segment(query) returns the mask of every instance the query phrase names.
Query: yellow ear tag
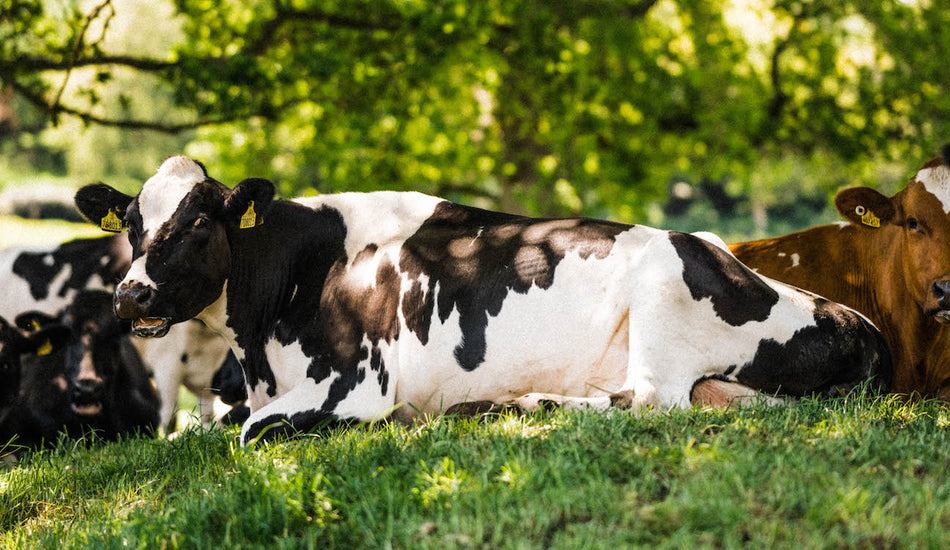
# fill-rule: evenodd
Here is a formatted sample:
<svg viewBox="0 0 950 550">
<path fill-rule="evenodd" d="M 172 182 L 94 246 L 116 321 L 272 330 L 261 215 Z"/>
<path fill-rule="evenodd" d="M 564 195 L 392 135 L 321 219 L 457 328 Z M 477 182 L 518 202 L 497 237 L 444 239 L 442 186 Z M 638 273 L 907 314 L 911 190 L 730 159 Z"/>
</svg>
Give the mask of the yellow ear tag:
<svg viewBox="0 0 950 550">
<path fill-rule="evenodd" d="M 247 209 L 240 219 L 239 229 L 243 229 L 252 228 L 259 224 L 257 220 L 257 216 L 254 210 L 254 201 L 250 201 Z"/>
<path fill-rule="evenodd" d="M 877 228 L 880 227 L 880 220 L 872 211 L 868 210 L 862 215 L 861 219 L 863 224 L 868 226 Z"/>
<path fill-rule="evenodd" d="M 100 220 L 100 225 L 101 229 L 111 232 L 121 232 L 123 228 L 122 221 L 117 216 L 113 209 L 110 209 L 107 215 Z"/>
<path fill-rule="evenodd" d="M 44 343 L 37 348 L 36 353 L 39 356 L 45 356 L 51 354 L 53 350 L 51 343 L 48 339 Z"/>
</svg>

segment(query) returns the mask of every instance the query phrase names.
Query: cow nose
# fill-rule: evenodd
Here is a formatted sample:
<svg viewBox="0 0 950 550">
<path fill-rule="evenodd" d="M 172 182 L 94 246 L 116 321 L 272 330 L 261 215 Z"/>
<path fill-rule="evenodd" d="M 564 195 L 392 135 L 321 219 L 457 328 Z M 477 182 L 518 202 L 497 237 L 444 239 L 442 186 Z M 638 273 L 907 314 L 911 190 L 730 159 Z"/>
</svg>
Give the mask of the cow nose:
<svg viewBox="0 0 950 550">
<path fill-rule="evenodd" d="M 154 293 L 151 287 L 145 285 L 137 281 L 132 281 L 125 283 L 116 288 L 114 299 L 114 306 L 117 316 L 124 319 L 134 319 L 145 317 L 154 299 Z"/>
<path fill-rule="evenodd" d="M 74 401 L 83 403 L 98 400 L 101 394 L 103 386 L 102 380 L 97 378 L 82 378 L 74 380 L 74 386 L 72 392 L 72 396 Z"/>
<path fill-rule="evenodd" d="M 942 280 L 934 283 L 932 289 L 933 294 L 937 301 L 940 308 L 945 309 L 950 309 L 950 280 Z"/>
</svg>

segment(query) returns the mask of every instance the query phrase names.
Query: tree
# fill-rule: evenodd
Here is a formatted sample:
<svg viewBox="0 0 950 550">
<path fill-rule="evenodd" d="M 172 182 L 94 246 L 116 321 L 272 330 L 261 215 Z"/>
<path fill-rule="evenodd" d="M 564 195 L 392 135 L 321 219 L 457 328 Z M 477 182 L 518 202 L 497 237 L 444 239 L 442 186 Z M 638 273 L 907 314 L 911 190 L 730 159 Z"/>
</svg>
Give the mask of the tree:
<svg viewBox="0 0 950 550">
<path fill-rule="evenodd" d="M 880 163 L 898 163 L 904 176 L 932 153 L 948 133 L 950 106 L 942 61 L 950 51 L 949 13 L 940 2 L 791 0 L 719 2 L 704 0 L 578 0 L 570 3 L 535 0 L 437 0 L 429 2 L 334 0 L 174 1 L 182 36 L 169 47 L 154 51 L 109 48 L 110 22 L 131 4 L 117 0 L 100 0 L 51 13 L 41 0 L 14 0 L 0 17 L 0 82 L 54 125 L 71 116 L 87 124 L 174 133 L 188 130 L 186 151 L 202 158 L 229 184 L 251 174 L 276 178 L 284 194 L 382 188 L 417 189 L 481 205 L 544 215 L 583 214 L 634 220 L 663 220 L 650 204 L 665 197 L 671 178 L 728 182 L 724 188 L 735 197 L 755 194 L 747 217 L 763 213 L 798 182 L 792 193 L 828 193 L 842 185 L 861 182 L 879 185 Z M 170 99 L 170 108 L 137 112 L 138 97 L 107 87 L 120 73 L 152 78 Z M 95 75 L 72 89 L 62 84 L 80 71 Z"/>
</svg>

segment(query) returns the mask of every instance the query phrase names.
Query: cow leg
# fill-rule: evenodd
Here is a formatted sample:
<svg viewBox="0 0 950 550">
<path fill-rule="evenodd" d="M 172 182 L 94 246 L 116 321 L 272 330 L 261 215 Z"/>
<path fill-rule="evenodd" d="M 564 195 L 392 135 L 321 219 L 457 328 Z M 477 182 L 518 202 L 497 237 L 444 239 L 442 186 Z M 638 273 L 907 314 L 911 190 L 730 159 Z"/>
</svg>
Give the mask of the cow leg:
<svg viewBox="0 0 950 550">
<path fill-rule="evenodd" d="M 380 420 L 389 416 L 395 409 L 391 394 L 385 397 L 377 384 L 359 384 L 344 397 L 328 405 L 330 395 L 335 390 L 332 377 L 319 383 L 311 381 L 301 383 L 280 397 L 252 413 L 242 427 L 241 445 L 252 444 L 260 440 L 269 440 L 276 437 L 318 430 L 330 429 L 342 425 L 349 425 L 364 421 Z"/>
<path fill-rule="evenodd" d="M 610 408 L 611 400 L 609 396 L 595 397 L 576 397 L 545 393 L 529 393 L 507 402 L 506 405 L 514 406 L 529 412 L 554 408 L 604 410 Z"/>
<path fill-rule="evenodd" d="M 694 385 L 691 395 L 691 402 L 695 406 L 727 407 L 733 405 L 746 405 L 760 403 L 772 405 L 787 404 L 786 400 L 768 396 L 741 384 L 718 379 L 706 379 L 698 382 Z"/>
</svg>

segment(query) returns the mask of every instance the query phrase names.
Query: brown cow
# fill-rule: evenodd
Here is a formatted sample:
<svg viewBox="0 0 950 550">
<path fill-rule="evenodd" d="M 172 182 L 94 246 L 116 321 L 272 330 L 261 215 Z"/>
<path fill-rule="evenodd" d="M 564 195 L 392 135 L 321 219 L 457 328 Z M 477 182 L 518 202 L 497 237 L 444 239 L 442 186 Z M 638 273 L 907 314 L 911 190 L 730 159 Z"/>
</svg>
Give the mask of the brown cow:
<svg viewBox="0 0 950 550">
<path fill-rule="evenodd" d="M 901 191 L 889 198 L 868 187 L 846 188 L 835 197 L 836 208 L 849 222 L 819 226 L 784 236 L 729 245 L 737 258 L 761 274 L 809 290 L 862 312 L 878 326 L 891 348 L 895 369 L 894 392 L 950 399 L 950 327 L 946 326 L 950 319 L 950 160 L 949 145 L 944 147 L 943 158 L 928 161 Z"/>
</svg>

